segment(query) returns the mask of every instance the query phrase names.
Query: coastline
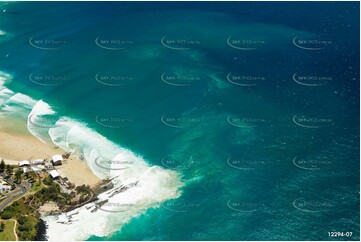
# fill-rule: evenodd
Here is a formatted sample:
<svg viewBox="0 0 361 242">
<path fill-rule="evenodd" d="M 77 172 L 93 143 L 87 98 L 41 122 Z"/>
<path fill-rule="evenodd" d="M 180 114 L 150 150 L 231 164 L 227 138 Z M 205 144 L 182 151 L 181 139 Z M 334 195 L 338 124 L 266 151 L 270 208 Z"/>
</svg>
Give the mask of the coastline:
<svg viewBox="0 0 361 242">
<path fill-rule="evenodd" d="M 28 132 L 26 127 L 26 123 L 18 120 L 8 119 L 1 117 L 0 120 L 0 159 L 4 159 L 5 164 L 16 165 L 22 160 L 51 159 L 52 156 L 56 154 L 63 154 L 66 152 L 60 148 L 51 146 L 42 142 Z M 61 166 L 57 166 L 56 168 L 62 177 L 66 177 L 77 186 L 83 185 L 84 184 L 93 187 L 102 182 L 102 180 L 94 174 L 85 162 L 74 156 L 70 156 L 69 159 L 65 160 Z"/>
<path fill-rule="evenodd" d="M 94 235 L 99 236 L 106 236 L 118 230 L 133 218 L 144 212 L 149 208 L 160 207 L 165 200 L 178 198 L 181 194 L 180 187 L 184 186 L 177 172 L 158 166 L 151 166 L 140 156 L 127 149 L 121 147 L 84 125 L 75 121 L 68 123 L 69 127 L 78 127 L 73 134 L 76 139 L 75 144 L 83 145 L 94 149 L 101 155 L 109 159 L 132 160 L 131 164 L 127 169 L 111 170 L 106 175 L 107 179 L 102 180 L 92 172 L 87 162 L 73 155 L 69 157 L 65 154 L 67 145 L 57 144 L 50 142 L 45 143 L 33 135 L 27 124 L 30 110 L 38 115 L 45 115 L 43 109 L 52 111 L 51 107 L 45 102 L 32 100 L 28 100 L 28 96 L 16 97 L 16 103 L 26 107 L 18 111 L 9 106 L 0 113 L 0 159 L 4 159 L 5 164 L 13 165 L 16 170 L 21 170 L 18 166 L 19 162 L 25 160 L 33 161 L 39 159 L 51 160 L 54 155 L 63 155 L 62 165 L 54 167 L 62 178 L 66 177 L 68 181 L 76 186 L 75 192 L 71 193 L 72 199 L 66 201 L 64 196 L 69 198 L 66 194 L 69 190 L 64 190 L 53 193 L 60 183 L 50 178 L 45 182 L 45 178 L 42 178 L 45 185 L 41 190 L 36 191 L 37 187 L 28 196 L 20 198 L 22 202 L 9 205 L 14 207 L 11 217 L 22 216 L 21 210 L 25 208 L 32 212 L 32 219 L 42 219 L 45 224 L 36 231 L 51 240 L 64 236 L 70 240 L 84 240 Z M 43 191 L 46 196 L 55 195 L 54 201 L 58 202 L 59 208 L 48 202 L 43 204 Z M 127 207 L 126 212 L 119 213 L 116 209 L 123 209 Z M 42 204 L 42 206 L 30 206 L 35 199 L 35 204 Z M 83 225 L 83 229 L 79 234 L 78 227 Z M 68 140 L 68 135 L 61 140 Z M 63 184 L 65 179 L 60 179 Z"/>
<path fill-rule="evenodd" d="M 45 159 L 49 160 L 56 154 L 62 154 L 66 153 L 63 149 L 44 143 L 31 134 L 27 129 L 26 122 L 20 119 L 16 118 L 0 116 L 0 160 L 3 159 L 6 165 L 18 166 L 18 163 L 23 160 L 28 160 Z M 61 177 L 66 177 L 76 186 L 88 185 L 92 189 L 103 191 L 102 186 L 105 184 L 109 183 L 109 180 L 102 180 L 93 173 L 86 163 L 86 162 L 74 156 L 70 156 L 62 162 L 62 165 L 55 167 Z M 56 202 L 47 202 L 37 209 L 40 214 L 39 222 L 37 226 L 35 240 L 47 240 L 48 238 L 47 234 L 48 226 L 44 219 L 48 215 L 63 213 Z M 97 199 L 95 196 L 93 198 L 73 208 L 69 207 L 67 212 L 84 205 Z M 16 230 L 14 232 L 17 237 Z M 92 193 L 96 196 L 98 194 Z"/>
</svg>

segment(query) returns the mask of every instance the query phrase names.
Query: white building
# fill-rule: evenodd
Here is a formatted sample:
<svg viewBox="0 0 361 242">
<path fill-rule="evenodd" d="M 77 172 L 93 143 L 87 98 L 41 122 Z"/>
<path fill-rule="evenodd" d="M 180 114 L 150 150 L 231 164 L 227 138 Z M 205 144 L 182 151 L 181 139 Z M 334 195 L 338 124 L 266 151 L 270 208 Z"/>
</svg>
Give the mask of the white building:
<svg viewBox="0 0 361 242">
<path fill-rule="evenodd" d="M 42 165 L 38 165 L 36 166 L 32 166 L 31 169 L 35 172 L 39 172 L 45 169 L 46 168 Z"/>
<path fill-rule="evenodd" d="M 10 185 L 5 182 L 1 182 L 0 185 L 0 193 L 7 192 L 5 191 L 10 191 L 11 189 L 11 185 Z"/>
<path fill-rule="evenodd" d="M 62 165 L 63 158 L 62 155 L 55 155 L 52 157 L 52 161 L 51 161 L 53 165 Z"/>
<path fill-rule="evenodd" d="M 58 170 L 51 170 L 49 173 L 52 178 L 55 179 L 61 176 L 60 175 L 57 171 Z"/>
<path fill-rule="evenodd" d="M 19 167 L 26 166 L 30 166 L 30 161 L 26 160 L 24 160 L 18 163 Z"/>
</svg>

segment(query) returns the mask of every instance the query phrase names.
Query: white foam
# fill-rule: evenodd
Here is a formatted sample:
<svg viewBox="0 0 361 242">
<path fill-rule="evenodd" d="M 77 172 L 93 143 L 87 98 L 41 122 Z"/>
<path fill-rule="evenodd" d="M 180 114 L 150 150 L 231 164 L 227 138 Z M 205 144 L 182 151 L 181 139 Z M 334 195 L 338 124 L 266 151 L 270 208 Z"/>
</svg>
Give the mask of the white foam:
<svg viewBox="0 0 361 242">
<path fill-rule="evenodd" d="M 5 40 L 10 38 L 9 34 L 4 31 L 0 30 L 0 43 L 4 41 L 5 41 Z"/>
<path fill-rule="evenodd" d="M 1 110 L 2 112 L 6 112 L 6 115 L 14 115 L 19 116 L 22 118 L 26 118 L 34 105 L 35 105 L 36 101 L 28 96 L 21 93 L 17 93 L 9 97 L 2 105 Z"/>
<path fill-rule="evenodd" d="M 107 212 L 99 209 L 95 212 L 89 212 L 95 208 L 95 203 L 75 210 L 72 214 L 71 218 L 65 214 L 58 216 L 49 216 L 44 218 L 48 225 L 48 232 L 49 240 L 55 240 L 61 236 L 61 238 L 68 241 L 75 240 L 84 240 L 93 235 L 100 236 L 105 236 L 116 231 L 133 217 L 145 212 L 147 208 L 160 206 L 162 201 L 180 196 L 179 188 L 182 184 L 177 173 L 162 168 L 157 166 L 149 166 L 142 157 L 135 154 L 131 151 L 118 146 L 85 125 L 75 120 L 68 119 L 65 121 L 59 122 L 56 127 L 50 129 L 49 133 L 54 143 L 66 150 L 77 152 L 85 158 L 92 171 L 98 176 L 102 178 L 111 177 L 114 188 L 107 192 L 99 195 L 100 200 L 108 200 L 109 203 L 122 204 L 131 204 L 131 208 L 126 211 L 120 212 Z M 126 162 L 126 169 L 116 169 L 115 164 L 108 167 L 109 169 L 104 168 L 97 163 L 98 158 L 105 160 L 121 161 Z M 136 186 L 115 195 L 113 194 L 123 186 L 128 186 L 133 182 L 138 182 Z M 90 206 L 89 210 L 85 208 Z"/>
<path fill-rule="evenodd" d="M 40 100 L 38 101 L 37 101 L 33 108 L 31 112 L 32 115 L 41 115 L 50 114 L 54 114 L 55 112 L 48 104 L 41 100 Z"/>
<path fill-rule="evenodd" d="M 0 107 L 8 100 L 9 100 L 11 96 L 15 95 L 15 93 L 8 89 L 6 88 L 4 88 L 0 90 Z"/>
<path fill-rule="evenodd" d="M 119 204 L 118 208 L 123 204 L 127 209 L 120 211 L 115 207 L 113 211 L 106 211 L 99 209 L 94 212 L 90 212 L 95 208 L 95 203 L 86 206 L 75 210 L 71 212 L 67 215 L 63 214 L 59 216 L 49 216 L 44 219 L 47 223 L 48 227 L 47 234 L 50 241 L 56 240 L 60 238 L 65 241 L 84 240 L 88 238 L 92 235 L 99 236 L 106 236 L 118 230 L 132 218 L 144 213 L 149 207 L 159 207 L 162 201 L 166 199 L 175 198 L 179 197 L 178 186 L 180 186 L 178 177 L 173 173 L 157 167 L 147 168 L 147 170 L 139 181 L 138 185 L 127 190 L 112 197 L 106 196 L 113 191 L 99 195 L 101 199 L 108 199 L 108 203 Z M 72 213 L 73 215 L 69 217 Z"/>
<path fill-rule="evenodd" d="M 57 122 L 55 126 L 49 129 L 49 134 L 54 144 L 58 146 L 67 151 L 70 151 L 84 157 L 87 162 L 89 166 L 92 170 L 97 176 L 102 178 L 109 177 L 109 170 L 103 169 L 96 165 L 95 161 L 98 157 L 102 157 L 104 159 L 110 160 L 119 153 L 120 147 L 111 142 L 101 135 L 89 128 L 84 124 L 72 119 L 68 118 L 66 119 L 62 119 Z"/>
<path fill-rule="evenodd" d="M 0 71 L 0 107 L 2 112 L 7 112 L 6 115 L 12 114 L 19 115 L 22 117 L 26 117 L 36 103 L 36 100 L 32 99 L 32 98 L 24 94 L 20 93 L 16 93 L 3 86 L 12 79 L 11 75 L 8 74 Z"/>
<path fill-rule="evenodd" d="M 11 76 L 8 74 L 0 71 L 0 86 L 1 88 L 3 84 L 11 79 Z"/>
<path fill-rule="evenodd" d="M 50 138 L 48 134 L 48 129 L 51 127 L 47 127 L 42 123 L 38 123 L 37 125 L 37 120 L 38 116 L 55 114 L 55 111 L 48 104 L 41 100 L 40 100 L 36 102 L 28 116 L 27 121 L 27 128 L 32 135 L 36 137 L 43 142 L 47 142 Z"/>
</svg>

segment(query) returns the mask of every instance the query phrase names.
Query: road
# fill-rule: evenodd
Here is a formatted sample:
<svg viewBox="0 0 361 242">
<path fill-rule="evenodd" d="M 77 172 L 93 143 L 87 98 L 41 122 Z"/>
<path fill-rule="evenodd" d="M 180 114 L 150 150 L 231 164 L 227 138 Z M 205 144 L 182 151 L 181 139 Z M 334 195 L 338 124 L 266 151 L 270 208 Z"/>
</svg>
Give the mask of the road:
<svg viewBox="0 0 361 242">
<path fill-rule="evenodd" d="M 6 181 L 12 184 L 16 185 L 17 188 L 11 192 L 7 194 L 6 198 L 2 201 L 0 203 L 0 211 L 2 211 L 5 207 L 9 205 L 14 201 L 21 197 L 21 196 L 27 192 L 28 184 L 21 184 L 19 185 L 15 183 L 14 182 L 12 179 L 6 179 Z"/>
<path fill-rule="evenodd" d="M 0 202 L 0 211 L 2 211 L 5 207 L 9 205 L 14 201 L 20 197 L 27 191 L 25 189 L 25 192 L 22 190 L 17 190 L 15 191 L 14 191 L 8 194 L 7 198 Z"/>
</svg>

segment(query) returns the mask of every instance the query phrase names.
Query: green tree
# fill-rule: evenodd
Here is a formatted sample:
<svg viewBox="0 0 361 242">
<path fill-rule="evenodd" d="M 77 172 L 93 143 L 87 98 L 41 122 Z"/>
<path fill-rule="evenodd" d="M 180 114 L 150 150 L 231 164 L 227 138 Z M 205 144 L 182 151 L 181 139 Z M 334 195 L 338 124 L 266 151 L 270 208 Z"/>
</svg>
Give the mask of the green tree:
<svg viewBox="0 0 361 242">
<path fill-rule="evenodd" d="M 1 218 L 6 220 L 12 218 L 14 216 L 14 212 L 9 210 L 5 210 L 7 211 L 3 211 L 0 215 Z"/>
<path fill-rule="evenodd" d="M 5 168 L 7 175 L 11 176 L 9 175 L 11 175 L 13 171 L 13 167 L 11 165 L 7 164 Z"/>
<path fill-rule="evenodd" d="M 5 229 L 5 224 L 6 223 L 2 222 L 0 224 L 0 232 L 3 232 Z"/>
<path fill-rule="evenodd" d="M 20 225 L 25 224 L 28 220 L 26 216 L 21 215 L 21 216 L 18 217 L 17 220 Z"/>
<path fill-rule="evenodd" d="M 15 182 L 17 183 L 21 183 L 22 181 L 22 177 L 23 171 L 20 169 L 18 169 L 15 174 Z"/>
<path fill-rule="evenodd" d="M 5 169 L 5 163 L 3 159 L 2 159 L 0 163 L 0 172 L 3 172 Z"/>
<path fill-rule="evenodd" d="M 54 183 L 53 180 L 50 175 L 46 177 L 43 181 L 44 184 L 50 186 Z"/>
<path fill-rule="evenodd" d="M 33 229 L 33 224 L 29 221 L 25 222 L 24 224 L 20 224 L 19 226 L 19 230 L 22 231 L 29 231 Z"/>
</svg>

